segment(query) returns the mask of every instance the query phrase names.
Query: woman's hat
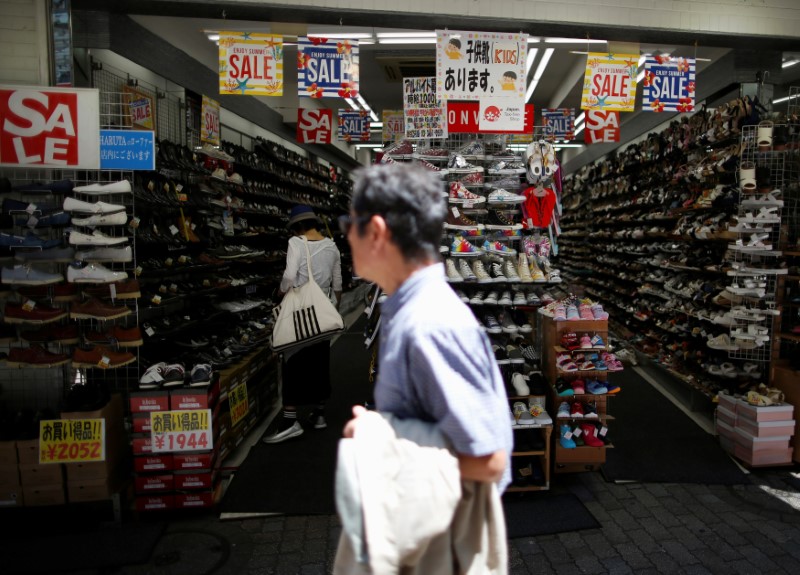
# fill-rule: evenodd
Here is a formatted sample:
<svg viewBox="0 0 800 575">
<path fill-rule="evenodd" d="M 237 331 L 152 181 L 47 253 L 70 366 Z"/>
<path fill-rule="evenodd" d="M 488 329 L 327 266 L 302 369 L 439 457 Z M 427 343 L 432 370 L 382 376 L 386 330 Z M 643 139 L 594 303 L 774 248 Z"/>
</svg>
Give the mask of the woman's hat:
<svg viewBox="0 0 800 575">
<path fill-rule="evenodd" d="M 291 228 L 297 222 L 305 220 L 314 220 L 319 222 L 319 219 L 316 215 L 311 207 L 303 205 L 297 205 L 292 208 L 289 221 L 287 227 Z"/>
</svg>

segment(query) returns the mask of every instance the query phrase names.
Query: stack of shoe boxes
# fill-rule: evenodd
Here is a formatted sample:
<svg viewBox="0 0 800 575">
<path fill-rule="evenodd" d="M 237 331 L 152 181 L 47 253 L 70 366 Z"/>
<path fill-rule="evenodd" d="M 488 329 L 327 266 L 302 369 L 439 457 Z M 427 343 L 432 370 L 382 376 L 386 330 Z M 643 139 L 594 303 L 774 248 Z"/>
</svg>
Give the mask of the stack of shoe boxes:
<svg viewBox="0 0 800 575">
<path fill-rule="evenodd" d="M 62 505 L 66 503 L 66 495 L 64 483 L 64 473 L 62 464 L 39 464 L 39 439 L 17 441 L 17 448 L 19 464 L 19 472 L 25 506 Z"/>
<path fill-rule="evenodd" d="M 135 508 L 139 511 L 174 509 L 174 503 L 172 471 L 174 464 L 173 454 L 154 453 L 151 432 L 151 413 L 170 410 L 170 399 L 168 391 L 163 389 L 150 392 L 131 392 L 130 397 L 130 406 L 133 433 L 132 442 L 134 469 Z"/>
<path fill-rule="evenodd" d="M 9 507 L 18 507 L 23 505 L 24 501 L 20 480 L 17 450 L 15 441 L 0 441 L 0 507 L 4 508 Z"/>
<path fill-rule="evenodd" d="M 120 394 L 114 394 L 104 408 L 89 412 L 61 412 L 61 419 L 105 419 L 105 460 L 100 462 L 72 463 L 65 464 L 67 487 L 67 495 L 69 502 L 78 502 L 102 500 L 107 499 L 119 490 L 124 481 L 125 467 L 129 460 L 127 453 L 126 440 L 123 421 L 123 402 Z"/>
<path fill-rule="evenodd" d="M 716 425 L 721 444 L 725 449 L 750 466 L 767 466 L 791 464 L 793 450 L 789 443 L 795 430 L 795 421 L 793 417 L 793 405 L 786 404 L 758 407 L 750 404 L 742 399 L 737 399 L 725 394 L 720 394 Z"/>
</svg>

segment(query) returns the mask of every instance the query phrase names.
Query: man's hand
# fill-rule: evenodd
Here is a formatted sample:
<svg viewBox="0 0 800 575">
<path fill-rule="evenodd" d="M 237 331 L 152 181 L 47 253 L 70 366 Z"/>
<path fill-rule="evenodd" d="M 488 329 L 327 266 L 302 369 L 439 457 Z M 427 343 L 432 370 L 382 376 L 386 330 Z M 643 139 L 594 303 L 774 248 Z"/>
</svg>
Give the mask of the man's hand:
<svg viewBox="0 0 800 575">
<path fill-rule="evenodd" d="M 500 450 L 485 456 L 477 457 L 458 454 L 460 472 L 462 480 L 471 480 L 481 482 L 497 482 L 502 478 L 507 462 L 507 456 L 505 450 Z"/>
<path fill-rule="evenodd" d="M 365 414 L 368 410 L 364 406 L 358 405 L 354 405 L 352 408 L 353 419 L 349 420 L 346 424 L 343 431 L 343 436 L 346 438 L 351 438 L 354 436 L 355 426 L 357 418 Z"/>
</svg>

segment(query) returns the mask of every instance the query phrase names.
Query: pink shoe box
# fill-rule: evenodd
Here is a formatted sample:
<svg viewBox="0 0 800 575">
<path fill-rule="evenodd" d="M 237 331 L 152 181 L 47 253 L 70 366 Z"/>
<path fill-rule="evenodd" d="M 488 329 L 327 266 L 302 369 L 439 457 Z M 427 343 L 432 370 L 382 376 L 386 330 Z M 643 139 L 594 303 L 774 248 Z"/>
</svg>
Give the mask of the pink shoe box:
<svg viewBox="0 0 800 575">
<path fill-rule="evenodd" d="M 730 454 L 734 454 L 737 445 L 734 440 L 726 437 L 722 435 L 719 436 L 720 445 L 723 449 L 725 451 Z"/>
<path fill-rule="evenodd" d="M 735 433 L 735 438 L 737 445 L 744 447 L 749 450 L 754 452 L 759 451 L 779 450 L 789 448 L 790 436 L 766 437 L 758 437 L 754 436 L 738 426 L 734 429 Z"/>
<path fill-rule="evenodd" d="M 789 404 L 760 407 L 751 405 L 745 401 L 741 399 L 737 401 L 736 413 L 739 420 L 746 418 L 754 422 L 769 421 L 786 421 L 793 420 L 793 413 L 794 407 Z"/>
<path fill-rule="evenodd" d="M 731 395 L 721 393 L 717 395 L 718 399 L 718 406 L 727 410 L 735 414 L 736 412 L 738 402 L 736 398 Z"/>
<path fill-rule="evenodd" d="M 721 422 L 731 427 L 735 426 L 737 420 L 736 413 L 725 408 L 721 405 L 716 409 L 717 422 Z"/>
<path fill-rule="evenodd" d="M 729 441 L 734 442 L 736 437 L 734 429 L 734 426 L 728 424 L 724 422 L 718 418 L 716 422 L 716 431 L 721 438 L 725 438 Z"/>
<path fill-rule="evenodd" d="M 781 421 L 768 421 L 754 422 L 745 418 L 739 418 L 736 425 L 739 428 L 745 431 L 752 436 L 759 438 L 792 436 L 795 432 L 795 420 Z"/>
<path fill-rule="evenodd" d="M 764 450 L 752 451 L 739 444 L 736 444 L 734 454 L 738 458 L 750 465 L 755 466 L 766 466 L 791 464 L 793 450 L 791 447 L 787 448 Z"/>
</svg>

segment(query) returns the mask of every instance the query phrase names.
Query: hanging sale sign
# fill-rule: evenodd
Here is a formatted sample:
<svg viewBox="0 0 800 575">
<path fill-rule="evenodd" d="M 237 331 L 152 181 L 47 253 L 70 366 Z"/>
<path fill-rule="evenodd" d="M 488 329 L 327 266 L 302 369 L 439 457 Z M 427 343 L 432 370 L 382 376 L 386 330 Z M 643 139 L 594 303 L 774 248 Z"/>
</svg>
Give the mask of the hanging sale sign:
<svg viewBox="0 0 800 575">
<path fill-rule="evenodd" d="M 695 98 L 695 60 L 686 58 L 672 58 L 668 56 L 648 56 L 645 61 L 645 72 L 642 82 L 643 104 L 643 110 L 657 112 L 689 112 L 694 110 Z"/>
<path fill-rule="evenodd" d="M 220 144 L 220 135 L 219 102 L 205 96 L 202 97 L 201 118 L 201 141 L 216 146 Z"/>
<path fill-rule="evenodd" d="M 303 143 L 326 144 L 331 143 L 333 117 L 331 109 L 306 109 L 298 108 L 297 142 Z"/>
<path fill-rule="evenodd" d="M 281 36 L 246 32 L 232 32 L 222 31 L 219 37 L 219 71 L 220 93 L 228 95 L 275 96 L 283 96 L 283 42 Z"/>
<path fill-rule="evenodd" d="M 575 117 L 574 108 L 561 108 L 555 109 L 547 108 L 542 110 L 542 118 L 545 129 L 545 133 L 555 139 L 566 140 L 572 140 L 575 138 L 574 133 L 574 123 Z"/>
<path fill-rule="evenodd" d="M 297 63 L 298 85 L 298 96 L 315 98 L 326 97 L 354 98 L 358 94 L 359 84 L 359 57 L 358 42 L 354 40 L 330 40 L 319 37 L 300 37 L 298 41 L 298 59 Z"/>
<path fill-rule="evenodd" d="M 442 139 L 447 137 L 447 124 L 441 99 L 437 98 L 435 77 L 403 78 L 404 122 L 405 139 Z"/>
<path fill-rule="evenodd" d="M 584 139 L 586 144 L 590 144 L 620 141 L 620 129 L 619 112 L 612 111 L 590 110 L 586 112 L 585 120 Z"/>
<path fill-rule="evenodd" d="M 100 169 L 99 120 L 99 91 L 94 89 L 0 86 L 0 166 L 15 167 Z"/>
<path fill-rule="evenodd" d="M 479 133 L 484 131 L 480 129 L 481 110 L 479 102 L 457 101 L 449 101 L 446 106 L 448 127 L 448 133 Z M 483 132 L 487 133 L 533 134 L 534 120 L 534 106 L 531 104 L 525 104 L 524 113 L 524 122 L 522 130 L 516 130 L 490 129 Z"/>
<path fill-rule="evenodd" d="M 370 128 L 371 124 L 368 112 L 362 110 L 358 111 L 344 109 L 340 109 L 338 112 L 337 122 L 338 126 L 338 140 L 346 142 L 366 142 L 370 140 Z"/>
<path fill-rule="evenodd" d="M 617 111 L 630 112 L 634 110 L 636 91 L 636 79 L 638 71 L 638 54 L 589 53 L 587 57 L 587 64 L 582 93 L 581 108 L 585 110 L 595 109 L 609 111 Z"/>
<path fill-rule="evenodd" d="M 382 132 L 382 142 L 393 142 L 403 138 L 404 136 L 404 114 L 403 110 L 382 110 L 382 121 L 383 125 Z"/>
<path fill-rule="evenodd" d="M 475 100 L 492 96 L 516 99 L 519 106 L 523 106 L 526 87 L 527 34 L 492 33 L 437 30 L 436 57 L 436 87 L 439 98 L 443 100 Z"/>
</svg>

